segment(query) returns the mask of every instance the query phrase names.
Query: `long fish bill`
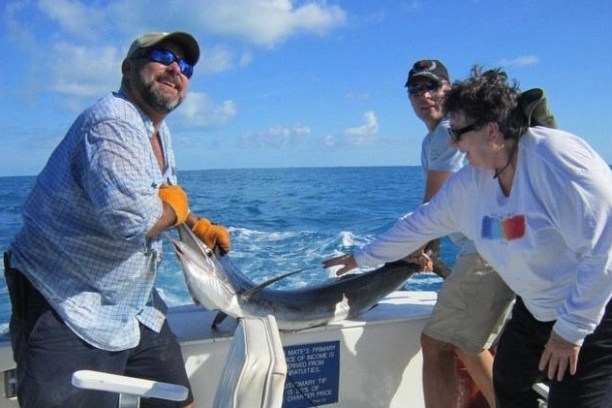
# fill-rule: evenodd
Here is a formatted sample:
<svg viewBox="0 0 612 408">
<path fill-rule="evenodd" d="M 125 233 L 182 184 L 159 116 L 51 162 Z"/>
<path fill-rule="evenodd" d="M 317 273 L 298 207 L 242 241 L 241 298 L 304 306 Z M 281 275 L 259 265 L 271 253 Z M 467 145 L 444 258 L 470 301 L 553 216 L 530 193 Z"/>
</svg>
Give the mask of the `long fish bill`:
<svg viewBox="0 0 612 408">
<path fill-rule="evenodd" d="M 173 245 L 175 253 L 180 263 L 192 299 L 206 308 L 210 310 L 226 310 L 234 304 L 237 304 L 237 294 L 235 289 L 231 283 L 227 279 L 224 271 L 214 256 L 210 256 L 199 251 L 186 244 L 171 237 L 168 237 Z"/>
<path fill-rule="evenodd" d="M 224 282 L 230 282 L 230 278 L 224 267 L 219 261 L 213 250 L 206 246 L 185 224 L 181 224 L 175 228 L 178 230 L 180 242 L 169 236 L 168 237 L 174 245 L 175 251 L 179 250 L 188 253 L 191 258 L 202 268 L 215 275 L 216 277 Z M 178 260 L 181 260 L 180 255 Z"/>
</svg>

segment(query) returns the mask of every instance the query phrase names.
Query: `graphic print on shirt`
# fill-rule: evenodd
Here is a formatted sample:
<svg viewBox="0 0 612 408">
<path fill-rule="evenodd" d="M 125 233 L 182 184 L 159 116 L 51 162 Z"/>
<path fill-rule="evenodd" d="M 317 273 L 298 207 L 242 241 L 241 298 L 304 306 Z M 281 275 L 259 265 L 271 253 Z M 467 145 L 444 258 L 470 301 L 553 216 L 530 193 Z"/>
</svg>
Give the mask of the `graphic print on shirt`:
<svg viewBox="0 0 612 408">
<path fill-rule="evenodd" d="M 520 214 L 507 217 L 489 216 L 482 217 L 481 237 L 488 240 L 498 240 L 509 241 L 522 238 L 525 234 L 526 226 L 526 220 L 524 215 Z"/>
</svg>

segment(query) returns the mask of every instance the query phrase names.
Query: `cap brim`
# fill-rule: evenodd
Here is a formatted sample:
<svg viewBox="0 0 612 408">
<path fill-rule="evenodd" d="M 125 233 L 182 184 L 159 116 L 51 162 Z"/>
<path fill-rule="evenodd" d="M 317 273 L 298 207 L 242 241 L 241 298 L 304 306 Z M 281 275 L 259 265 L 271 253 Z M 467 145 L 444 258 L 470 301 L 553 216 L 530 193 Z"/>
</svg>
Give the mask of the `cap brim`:
<svg viewBox="0 0 612 408">
<path fill-rule="evenodd" d="M 443 79 L 434 74 L 433 73 L 424 71 L 425 72 L 420 72 L 412 75 L 407 81 L 405 85 L 406 87 L 409 86 L 412 81 L 417 78 L 423 77 L 431 79 L 439 83 L 443 81 Z"/>
<path fill-rule="evenodd" d="M 158 41 L 158 43 L 162 41 L 170 41 L 174 42 L 179 45 L 185 54 L 185 60 L 192 65 L 194 65 L 198 62 L 200 55 L 200 51 L 199 46 L 197 42 L 194 37 L 187 33 L 183 32 L 173 32 L 164 37 L 162 40 Z"/>
</svg>

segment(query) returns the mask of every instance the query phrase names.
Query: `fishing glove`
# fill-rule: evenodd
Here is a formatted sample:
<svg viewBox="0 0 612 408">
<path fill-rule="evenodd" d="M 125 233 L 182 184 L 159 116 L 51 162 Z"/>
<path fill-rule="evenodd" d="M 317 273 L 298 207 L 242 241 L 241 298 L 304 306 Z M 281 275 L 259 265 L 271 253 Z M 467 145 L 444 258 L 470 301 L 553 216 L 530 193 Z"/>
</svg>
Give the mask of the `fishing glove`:
<svg viewBox="0 0 612 408">
<path fill-rule="evenodd" d="M 175 185 L 162 185 L 159 190 L 159 197 L 161 200 L 172 208 L 176 215 L 177 220 L 175 226 L 184 223 L 189 213 L 189 204 L 187 196 L 183 189 L 179 186 Z"/>
<path fill-rule="evenodd" d="M 192 230 L 195 235 L 199 238 L 211 249 L 218 247 L 222 256 L 231 250 L 231 242 L 229 233 L 225 227 L 212 223 L 207 218 L 201 218 L 193 225 Z"/>
</svg>

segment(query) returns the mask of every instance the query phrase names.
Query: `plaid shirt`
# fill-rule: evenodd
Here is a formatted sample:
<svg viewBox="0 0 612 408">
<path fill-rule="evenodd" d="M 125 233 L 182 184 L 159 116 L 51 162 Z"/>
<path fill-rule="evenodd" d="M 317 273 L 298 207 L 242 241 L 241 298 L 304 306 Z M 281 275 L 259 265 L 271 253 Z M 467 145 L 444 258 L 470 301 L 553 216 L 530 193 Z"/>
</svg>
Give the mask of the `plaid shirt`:
<svg viewBox="0 0 612 408">
<path fill-rule="evenodd" d="M 153 288 L 162 250 L 160 238 L 148 241 L 144 235 L 162 216 L 162 203 L 158 196 L 158 188 L 164 182 L 176 184 L 175 163 L 169 131 L 165 123 L 159 128 L 167 169 L 162 173 L 151 148 L 150 139 L 153 133 L 153 123 L 120 91 L 102 98 L 78 117 L 41 172 L 24 207 L 23 226 L 10 247 L 13 266 L 21 271 L 41 293 L 77 335 L 95 347 L 112 351 L 135 347 L 139 341 L 138 320 L 158 333 L 164 321 L 165 306 Z"/>
</svg>

